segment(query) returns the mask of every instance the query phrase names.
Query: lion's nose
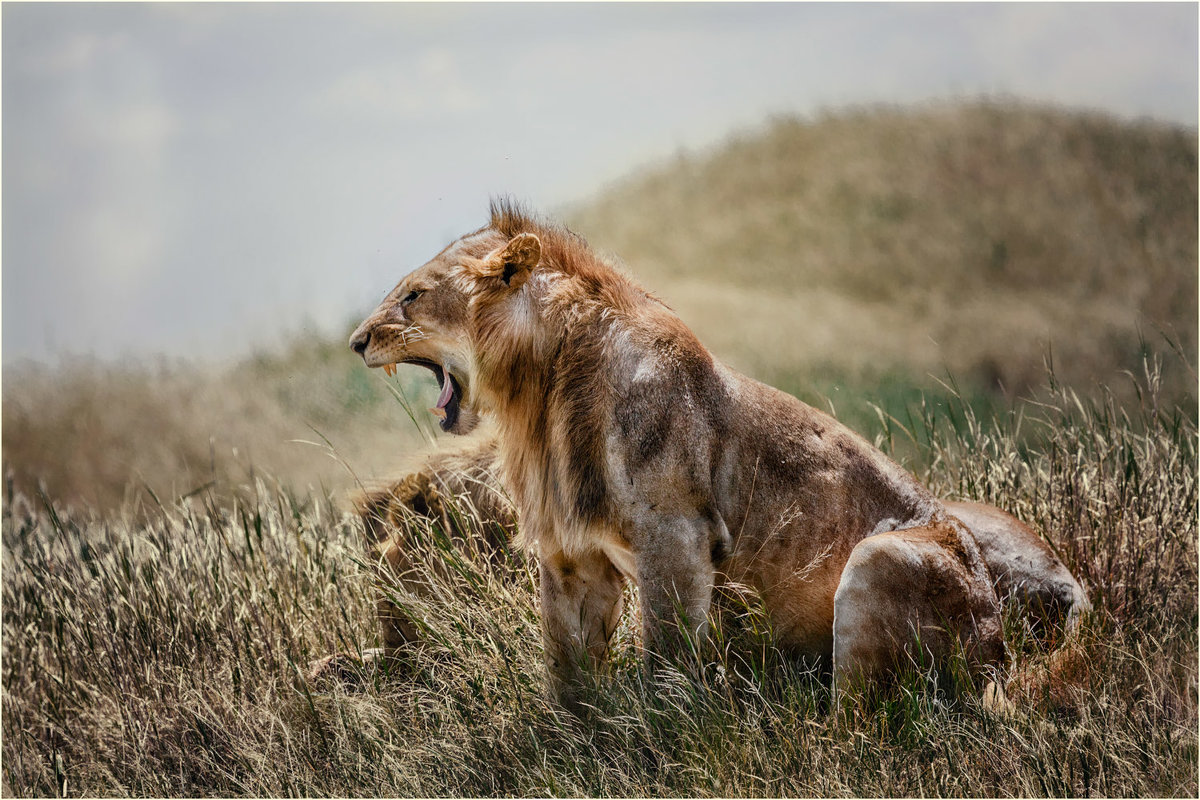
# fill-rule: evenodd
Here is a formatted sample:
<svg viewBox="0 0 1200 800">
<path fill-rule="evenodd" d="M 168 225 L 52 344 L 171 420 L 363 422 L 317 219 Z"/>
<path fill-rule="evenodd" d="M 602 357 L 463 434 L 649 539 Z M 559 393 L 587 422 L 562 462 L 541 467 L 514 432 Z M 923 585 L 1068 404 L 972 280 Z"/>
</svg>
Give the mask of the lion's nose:
<svg viewBox="0 0 1200 800">
<path fill-rule="evenodd" d="M 349 343 L 352 350 L 361 356 L 364 355 L 369 343 L 370 337 L 370 331 L 356 331 L 351 338 Z"/>
</svg>

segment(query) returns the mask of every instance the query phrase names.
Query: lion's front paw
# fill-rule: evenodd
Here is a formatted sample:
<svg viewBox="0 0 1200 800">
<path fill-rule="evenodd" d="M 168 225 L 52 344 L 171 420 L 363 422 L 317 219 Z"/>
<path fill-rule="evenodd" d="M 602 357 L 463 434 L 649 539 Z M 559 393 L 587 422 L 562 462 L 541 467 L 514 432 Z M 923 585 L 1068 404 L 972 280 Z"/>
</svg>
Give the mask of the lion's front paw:
<svg viewBox="0 0 1200 800">
<path fill-rule="evenodd" d="M 329 691 L 339 685 L 357 688 L 361 686 L 365 677 L 365 665 L 356 657 L 342 653 L 336 653 L 311 662 L 305 677 L 306 683 L 314 690 L 324 692 Z"/>
<path fill-rule="evenodd" d="M 417 472 L 407 476 L 392 487 L 390 493 L 393 501 L 389 506 L 389 518 L 393 525 L 403 521 L 404 513 L 400 508 L 415 512 L 418 516 L 435 517 L 442 513 L 443 507 L 439 491 L 425 472 Z"/>
<path fill-rule="evenodd" d="M 339 686 L 352 691 L 359 691 L 364 689 L 371 676 L 385 661 L 389 661 L 382 648 L 363 650 L 362 658 L 344 653 L 336 653 L 316 660 L 310 663 L 305 679 L 309 687 L 314 690 L 324 692 L 330 691 Z"/>
</svg>

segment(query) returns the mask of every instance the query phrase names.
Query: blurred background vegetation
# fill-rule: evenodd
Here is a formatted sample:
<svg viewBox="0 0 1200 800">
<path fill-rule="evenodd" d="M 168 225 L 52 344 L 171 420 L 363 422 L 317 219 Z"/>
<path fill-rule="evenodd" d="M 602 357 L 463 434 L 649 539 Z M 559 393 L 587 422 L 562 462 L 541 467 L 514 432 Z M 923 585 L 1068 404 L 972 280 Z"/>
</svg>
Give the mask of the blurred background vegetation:
<svg viewBox="0 0 1200 800">
<path fill-rule="evenodd" d="M 1173 350 L 1162 375 L 1162 397 L 1195 413 L 1197 336 L 1197 143 L 1194 129 L 1012 102 L 857 108 L 810 118 L 779 118 L 712 149 L 643 168 L 571 208 L 540 210 L 563 220 L 668 302 L 718 356 L 736 368 L 834 413 L 870 438 L 889 414 L 901 422 L 916 403 L 941 404 L 951 392 L 984 414 L 1039 396 L 1051 358 L 1056 378 L 1087 397 L 1102 386 L 1130 399 L 1146 358 Z M 127 363 L 65 362 L 60 366 L 6 365 L 3 377 L 3 459 L 7 476 L 24 492 L 42 485 L 55 502 L 112 508 L 149 490 L 166 501 L 201 490 L 225 493 L 253 482 L 256 469 L 297 485 L 343 491 L 358 482 L 395 475 L 433 434 L 428 413 L 437 389 L 425 371 L 404 369 L 394 381 L 364 367 L 343 342 L 297 328 L 290 347 L 219 366 L 183 360 Z M 395 396 L 410 399 L 416 427 Z M 397 279 L 417 264 L 396 265 Z"/>
</svg>

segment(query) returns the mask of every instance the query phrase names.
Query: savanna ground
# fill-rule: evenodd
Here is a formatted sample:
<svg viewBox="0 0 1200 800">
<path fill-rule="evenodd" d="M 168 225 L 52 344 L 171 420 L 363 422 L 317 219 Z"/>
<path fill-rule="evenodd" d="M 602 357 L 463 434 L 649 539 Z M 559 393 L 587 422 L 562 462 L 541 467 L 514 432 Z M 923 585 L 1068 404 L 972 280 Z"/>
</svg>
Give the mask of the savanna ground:
<svg viewBox="0 0 1200 800">
<path fill-rule="evenodd" d="M 836 414 L 898 458 L 943 496 L 992 502 L 1037 526 L 1086 585 L 1095 608 L 1065 658 L 1054 658 L 1013 616 L 1006 620 L 1016 713 L 992 714 L 970 692 L 946 693 L 912 673 L 894 694 L 833 713 L 827 684 L 774 652 L 751 597 L 729 639 L 658 686 L 642 681 L 632 620 L 620 629 L 611 670 L 597 683 L 592 713 L 579 722 L 545 700 L 532 566 L 517 560 L 498 573 L 432 527 L 413 546 L 432 568 L 420 595 L 398 593 L 367 561 L 345 495 L 358 479 L 392 475 L 429 434 L 432 381 L 412 373 L 390 380 L 364 369 L 340 342 L 298 334 L 293 348 L 222 367 L 175 363 L 5 368 L 3 418 L 3 792 L 7 795 L 880 795 L 1197 795 L 1196 149 L 1194 132 L 1018 107 L 984 107 L 856 112 L 808 123 L 784 120 L 702 158 L 683 159 L 613 188 L 569 218 L 597 244 L 619 253 L 727 360 Z M 369 672 L 364 688 L 311 687 L 298 679 L 313 658 L 377 644 L 373 605 L 383 591 L 423 624 L 430 644 L 387 672 Z M 655 238 L 640 220 L 668 219 Z"/>
</svg>

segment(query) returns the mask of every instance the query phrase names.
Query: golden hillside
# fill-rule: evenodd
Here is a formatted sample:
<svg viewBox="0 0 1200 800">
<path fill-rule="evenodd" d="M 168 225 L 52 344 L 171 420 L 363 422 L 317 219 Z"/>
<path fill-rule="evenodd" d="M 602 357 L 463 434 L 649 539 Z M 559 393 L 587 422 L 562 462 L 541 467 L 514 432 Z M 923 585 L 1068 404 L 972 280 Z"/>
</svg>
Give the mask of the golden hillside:
<svg viewBox="0 0 1200 800">
<path fill-rule="evenodd" d="M 1103 115 L 1013 104 L 980 103 L 909 108 L 868 108 L 806 119 L 780 119 L 701 155 L 682 155 L 658 167 L 637 172 L 569 215 L 570 224 L 600 248 L 618 255 L 644 284 L 658 291 L 714 350 L 735 365 L 766 379 L 823 368 L 860 376 L 892 371 L 943 374 L 947 368 L 960 379 L 1021 394 L 1043 382 L 1043 358 L 1050 345 L 1058 377 L 1085 389 L 1094 382 L 1121 383 L 1120 370 L 1141 371 L 1143 336 L 1150 350 L 1167 347 L 1159 329 L 1181 345 L 1189 363 L 1195 364 L 1197 316 L 1197 144 L 1195 132 L 1152 122 L 1127 122 Z M 1190 387 L 1196 377 L 1176 374 L 1174 383 Z"/>
<path fill-rule="evenodd" d="M 642 282 L 660 293 L 719 355 L 734 365 L 826 409 L 832 401 L 841 420 L 870 436 L 877 430 L 873 404 L 901 418 L 910 403 L 946 394 L 934 380 L 950 370 L 970 402 L 986 413 L 996 382 L 1019 395 L 1042 386 L 1046 342 L 1052 342 L 1057 377 L 1086 392 L 1095 381 L 1128 387 L 1120 369 L 1142 374 L 1139 326 L 1151 348 L 1164 347 L 1157 325 L 1179 339 L 1188 359 L 1167 358 L 1166 400 L 1194 390 L 1197 303 L 1196 136 L 1174 128 L 1028 107 L 977 105 L 919 110 L 879 109 L 842 113 L 808 122 L 781 119 L 712 151 L 641 170 L 565 218 L 596 246 L 619 255 Z M 214 487 L 242 491 L 264 474 L 295 484 L 338 487 L 399 473 L 432 436 L 435 383 L 424 370 L 406 370 L 393 380 L 366 369 L 344 344 L 362 311 L 332 338 L 300 330 L 287 352 L 259 354 L 222 369 L 186 364 L 91 364 L 80 358 L 55 369 L 18 366 L 4 369 L 3 456 L 5 473 L 27 492 L 42 483 L 53 498 L 111 508 L 147 487 L 166 500 Z M 411 419 L 393 392 L 411 403 Z"/>
</svg>

